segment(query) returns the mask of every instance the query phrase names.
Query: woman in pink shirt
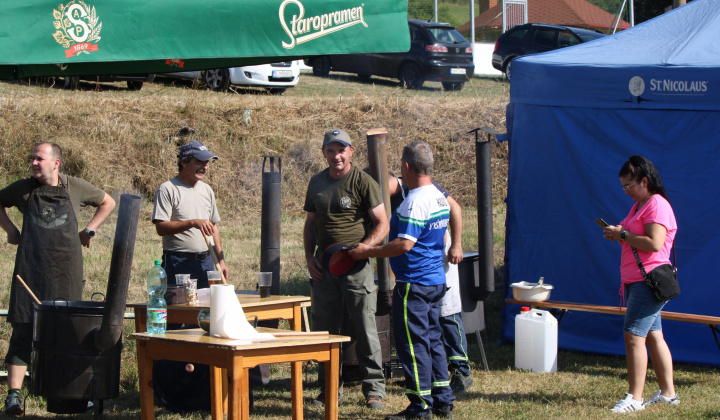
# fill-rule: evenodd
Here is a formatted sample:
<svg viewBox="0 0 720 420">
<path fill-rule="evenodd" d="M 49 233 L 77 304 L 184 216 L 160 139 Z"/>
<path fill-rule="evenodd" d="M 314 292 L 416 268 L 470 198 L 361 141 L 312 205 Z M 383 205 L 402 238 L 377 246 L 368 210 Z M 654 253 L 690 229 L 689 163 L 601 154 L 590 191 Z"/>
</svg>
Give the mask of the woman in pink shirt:
<svg viewBox="0 0 720 420">
<path fill-rule="evenodd" d="M 657 266 L 668 263 L 677 228 L 676 220 L 660 177 L 653 163 L 643 156 L 634 155 L 622 166 L 619 175 L 623 190 L 635 203 L 621 224 L 604 228 L 603 233 L 606 239 L 617 241 L 622 245 L 621 262 L 621 293 L 625 295 L 627 309 L 624 324 L 624 337 L 627 361 L 629 386 L 625 397 L 619 401 L 611 411 L 619 413 L 643 410 L 647 405 L 659 403 L 678 405 L 680 400 L 674 389 L 672 356 L 663 336 L 660 314 L 665 302 L 657 300 L 645 281 L 636 261 L 632 248 L 636 249 L 644 268 L 648 273 Z M 660 388 L 649 400 L 643 403 L 642 397 L 648 362 L 647 345 Z"/>
</svg>

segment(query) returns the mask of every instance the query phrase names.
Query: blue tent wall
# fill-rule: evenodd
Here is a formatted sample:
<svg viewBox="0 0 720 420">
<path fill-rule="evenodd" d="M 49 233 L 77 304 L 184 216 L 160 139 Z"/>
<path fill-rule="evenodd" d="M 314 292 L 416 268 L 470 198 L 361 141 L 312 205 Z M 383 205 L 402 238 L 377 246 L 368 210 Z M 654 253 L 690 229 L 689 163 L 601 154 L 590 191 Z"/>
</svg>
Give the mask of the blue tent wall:
<svg viewBox="0 0 720 420">
<path fill-rule="evenodd" d="M 631 36 L 636 28 L 640 38 L 653 35 L 652 24 L 667 28 L 669 20 L 657 18 L 624 33 L 560 51 L 520 59 L 515 64 L 507 126 L 511 144 L 507 222 L 507 282 L 535 281 L 541 276 L 554 287 L 552 300 L 618 306 L 620 245 L 604 240 L 595 219 L 601 217 L 613 225 L 623 219 L 634 202 L 622 191 L 617 172 L 631 154 L 644 154 L 656 164 L 664 181 L 679 227 L 675 243 L 682 294 L 664 307 L 669 311 L 711 315 L 720 315 L 718 276 L 720 267 L 720 83 L 713 85 L 720 66 L 720 53 L 714 68 L 705 62 L 702 69 L 654 61 L 649 50 L 641 65 L 628 64 L 628 68 L 583 62 L 576 57 L 588 53 L 580 47 L 592 49 L 592 60 L 604 60 L 617 53 L 623 44 L 612 38 L 621 35 L 630 43 L 643 43 Z M 566 315 L 559 326 L 559 346 L 566 349 L 623 356 L 622 317 L 576 312 Z M 675 361 L 720 366 L 720 353 L 710 329 L 704 325 L 664 321 L 663 328 Z M 628 81 L 638 74 L 646 80 L 691 80 L 705 82 L 705 92 L 645 92 L 637 98 L 630 93 Z M 709 15 L 720 16 L 717 11 L 708 11 L 711 1 L 697 0 L 667 15 L 690 27 L 695 13 L 706 23 Z M 514 337 L 514 317 L 520 308 L 508 304 L 503 311 L 503 337 L 512 341 Z M 715 46 L 720 36 L 720 24 L 711 43 Z M 695 38 L 694 48 L 701 48 L 705 40 Z M 671 16 L 683 11 L 681 19 Z M 513 295 L 506 286 L 505 297 Z"/>
</svg>

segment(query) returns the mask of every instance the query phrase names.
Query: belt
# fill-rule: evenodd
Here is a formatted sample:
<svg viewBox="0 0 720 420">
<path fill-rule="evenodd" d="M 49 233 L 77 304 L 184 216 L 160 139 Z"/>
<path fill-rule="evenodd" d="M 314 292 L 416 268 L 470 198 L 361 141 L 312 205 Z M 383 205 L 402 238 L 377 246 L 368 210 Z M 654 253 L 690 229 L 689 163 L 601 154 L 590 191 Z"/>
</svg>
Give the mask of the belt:
<svg viewBox="0 0 720 420">
<path fill-rule="evenodd" d="M 209 251 L 201 252 L 198 253 L 186 252 L 165 251 L 162 253 L 169 255 L 184 258 L 199 260 L 205 260 L 209 255 Z"/>
</svg>

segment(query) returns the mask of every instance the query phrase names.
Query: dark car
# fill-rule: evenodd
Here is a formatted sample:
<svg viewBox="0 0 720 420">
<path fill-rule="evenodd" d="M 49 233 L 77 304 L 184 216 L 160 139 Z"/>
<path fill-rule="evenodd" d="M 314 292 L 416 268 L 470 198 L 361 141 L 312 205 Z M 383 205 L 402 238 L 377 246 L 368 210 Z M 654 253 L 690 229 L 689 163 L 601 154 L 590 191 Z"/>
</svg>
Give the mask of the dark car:
<svg viewBox="0 0 720 420">
<path fill-rule="evenodd" d="M 312 67 L 315 76 L 326 76 L 332 71 L 356 73 L 362 78 L 369 78 L 373 75 L 399 79 L 402 86 L 412 89 L 419 89 L 425 81 L 440 81 L 445 90 L 460 90 L 474 73 L 474 67 L 471 44 L 449 24 L 413 19 L 408 19 L 411 42 L 410 51 L 402 53 L 382 53 L 335 55 L 314 57 L 305 59 L 305 64 Z"/>
<path fill-rule="evenodd" d="M 566 26 L 532 23 L 516 26 L 504 33 L 497 39 L 492 57 L 492 64 L 494 68 L 503 72 L 509 80 L 511 76 L 511 61 L 517 57 L 525 55 L 539 53 L 575 45 L 606 36 L 605 34 L 596 31 Z"/>
</svg>

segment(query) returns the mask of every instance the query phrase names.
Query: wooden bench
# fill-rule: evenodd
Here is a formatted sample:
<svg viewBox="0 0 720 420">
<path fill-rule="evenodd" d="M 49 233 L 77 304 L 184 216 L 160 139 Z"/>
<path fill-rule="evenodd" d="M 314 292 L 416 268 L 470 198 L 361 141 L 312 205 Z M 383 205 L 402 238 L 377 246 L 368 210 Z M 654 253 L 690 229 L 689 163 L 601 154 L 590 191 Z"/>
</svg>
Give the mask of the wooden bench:
<svg viewBox="0 0 720 420">
<path fill-rule="evenodd" d="M 534 302 L 520 301 L 509 298 L 505 300 L 506 303 L 515 304 L 537 308 L 549 309 L 552 314 L 556 317 L 559 323 L 566 312 L 570 311 L 587 312 L 616 315 L 625 315 L 626 308 L 624 307 L 595 305 L 591 304 L 583 304 L 567 302 L 552 301 Z M 718 337 L 720 321 L 720 317 L 715 316 L 701 315 L 682 313 L 665 311 L 661 311 L 661 319 L 666 320 L 705 324 L 710 328 L 713 333 L 717 345 L 720 350 L 720 341 Z"/>
</svg>

